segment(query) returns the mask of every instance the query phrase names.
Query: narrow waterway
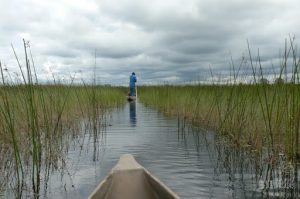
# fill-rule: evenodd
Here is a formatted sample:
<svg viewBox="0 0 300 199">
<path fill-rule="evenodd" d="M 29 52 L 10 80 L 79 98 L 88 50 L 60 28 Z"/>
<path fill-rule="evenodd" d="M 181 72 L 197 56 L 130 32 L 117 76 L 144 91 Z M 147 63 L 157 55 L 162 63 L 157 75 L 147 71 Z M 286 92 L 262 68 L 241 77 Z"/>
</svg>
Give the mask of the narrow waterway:
<svg viewBox="0 0 300 199">
<path fill-rule="evenodd" d="M 107 115 L 105 120 L 106 126 L 96 135 L 85 126 L 83 121 L 82 129 L 84 133 L 73 140 L 68 149 L 63 169 L 51 172 L 48 182 L 41 187 L 41 198 L 64 198 L 79 199 L 87 197 L 117 162 L 121 154 L 132 153 L 137 161 L 166 184 L 182 198 L 260 198 L 266 196 L 276 196 L 274 187 L 266 185 L 264 169 L 259 166 L 249 154 L 241 150 L 237 150 L 223 143 L 214 132 L 192 127 L 175 118 L 168 118 L 161 113 L 142 104 L 133 102 Z"/>
</svg>

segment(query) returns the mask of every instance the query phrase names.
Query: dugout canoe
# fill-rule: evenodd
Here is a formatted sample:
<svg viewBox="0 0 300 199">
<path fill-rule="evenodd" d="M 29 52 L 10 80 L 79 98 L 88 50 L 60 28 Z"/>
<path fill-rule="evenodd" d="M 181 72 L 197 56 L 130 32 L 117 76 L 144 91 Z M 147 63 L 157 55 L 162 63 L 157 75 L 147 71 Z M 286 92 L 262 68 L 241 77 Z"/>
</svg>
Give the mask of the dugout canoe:
<svg viewBox="0 0 300 199">
<path fill-rule="evenodd" d="M 133 101 L 136 100 L 136 96 L 127 96 L 127 100 L 129 101 Z"/>
<path fill-rule="evenodd" d="M 155 177 L 135 160 L 133 156 L 129 154 L 121 156 L 118 162 L 107 177 L 100 183 L 89 197 L 89 199 L 157 199 L 161 198 L 168 199 L 180 199 L 172 190 L 162 183 L 159 179 Z"/>
</svg>

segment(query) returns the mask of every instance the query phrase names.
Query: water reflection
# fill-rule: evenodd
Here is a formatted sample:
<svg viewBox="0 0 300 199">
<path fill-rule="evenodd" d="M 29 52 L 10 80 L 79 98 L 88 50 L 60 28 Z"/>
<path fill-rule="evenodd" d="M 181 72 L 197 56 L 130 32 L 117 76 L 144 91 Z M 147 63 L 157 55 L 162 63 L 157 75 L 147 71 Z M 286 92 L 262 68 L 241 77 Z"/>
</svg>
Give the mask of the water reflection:
<svg viewBox="0 0 300 199">
<path fill-rule="evenodd" d="M 165 117 L 162 113 L 146 107 L 139 103 L 132 102 L 126 104 L 125 108 L 117 109 L 105 117 L 98 120 L 110 124 L 104 127 L 99 123 L 90 124 L 90 120 L 80 122 L 80 128 L 70 134 L 64 133 L 70 137 L 61 140 L 62 149 L 67 153 L 65 158 L 63 154 L 55 161 L 51 160 L 51 163 L 56 162 L 56 168 L 49 167 L 48 177 L 42 179 L 43 186 L 40 198 L 70 198 L 75 199 L 86 198 L 107 174 L 116 163 L 121 154 L 130 153 L 134 155 L 137 161 L 158 177 L 182 198 L 295 198 L 299 197 L 298 165 L 287 164 L 285 160 L 277 164 L 273 164 L 260 152 L 251 153 L 247 150 L 238 149 L 228 143 L 215 132 L 193 127 L 185 120 Z M 14 198 L 13 195 L 6 195 L 7 198 Z M 139 119 L 137 126 L 137 114 Z"/>
<path fill-rule="evenodd" d="M 128 103 L 130 103 L 129 108 L 130 123 L 132 127 L 135 127 L 136 125 L 137 120 L 136 115 L 136 102 L 135 100 L 130 102 Z"/>
</svg>

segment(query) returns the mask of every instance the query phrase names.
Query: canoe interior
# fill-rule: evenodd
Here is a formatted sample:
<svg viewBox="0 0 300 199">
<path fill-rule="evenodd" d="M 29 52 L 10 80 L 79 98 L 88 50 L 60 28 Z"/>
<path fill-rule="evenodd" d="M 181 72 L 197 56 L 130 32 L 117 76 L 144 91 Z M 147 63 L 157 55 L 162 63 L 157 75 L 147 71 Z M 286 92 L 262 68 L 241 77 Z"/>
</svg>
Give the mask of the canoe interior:
<svg viewBox="0 0 300 199">
<path fill-rule="evenodd" d="M 137 163 L 131 155 L 127 156 L 121 156 L 119 163 L 114 167 L 109 175 L 102 181 L 89 198 L 92 199 L 118 199 L 116 198 L 124 199 L 158 199 L 162 198 L 169 199 L 179 199 L 179 197 L 165 185 L 160 181 L 156 178 L 143 167 Z"/>
</svg>

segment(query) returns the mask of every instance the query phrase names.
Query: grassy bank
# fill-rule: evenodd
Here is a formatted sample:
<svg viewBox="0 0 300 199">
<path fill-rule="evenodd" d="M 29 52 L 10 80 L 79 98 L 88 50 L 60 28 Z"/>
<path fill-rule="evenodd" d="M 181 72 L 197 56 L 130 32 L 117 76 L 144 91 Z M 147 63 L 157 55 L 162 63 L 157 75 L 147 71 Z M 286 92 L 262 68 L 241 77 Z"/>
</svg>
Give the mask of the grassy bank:
<svg viewBox="0 0 300 199">
<path fill-rule="evenodd" d="M 143 87 L 139 89 L 139 98 L 146 104 L 157 107 L 165 113 L 173 115 L 189 120 L 195 124 L 208 126 L 229 137 L 235 145 L 251 147 L 260 149 L 265 145 L 273 153 L 284 153 L 288 154 L 290 158 L 297 158 L 299 151 L 298 147 L 299 143 L 298 134 L 299 134 L 300 86 L 293 84 L 277 84 L 269 85 L 259 84 L 257 85 L 213 85 L 209 86 L 205 85 L 191 86 L 165 86 Z"/>
</svg>

